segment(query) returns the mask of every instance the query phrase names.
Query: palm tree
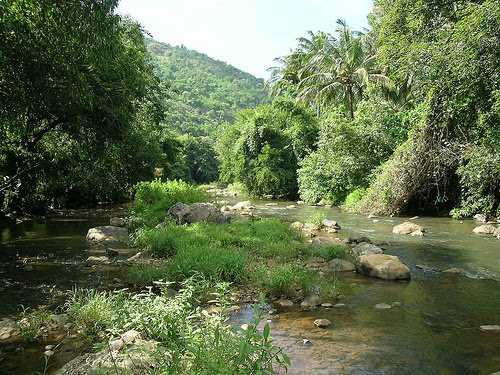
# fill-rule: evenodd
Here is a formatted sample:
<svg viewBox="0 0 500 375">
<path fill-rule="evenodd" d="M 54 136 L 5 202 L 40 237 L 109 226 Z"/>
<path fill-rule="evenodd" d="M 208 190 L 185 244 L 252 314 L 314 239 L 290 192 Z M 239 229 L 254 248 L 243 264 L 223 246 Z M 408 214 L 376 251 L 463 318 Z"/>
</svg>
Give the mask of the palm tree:
<svg viewBox="0 0 500 375">
<path fill-rule="evenodd" d="M 296 98 L 312 104 L 318 109 L 333 102 L 345 104 L 350 116 L 354 119 L 354 110 L 358 99 L 362 97 L 363 92 L 370 81 L 376 81 L 388 85 L 388 79 L 376 65 L 376 57 L 371 39 L 368 34 L 352 31 L 343 20 L 337 20 L 336 37 L 330 34 L 321 32 L 316 34 L 309 32 L 309 38 L 299 38 L 299 48 L 280 60 L 283 66 L 280 70 L 275 70 L 275 74 L 270 83 L 278 88 L 289 87 L 294 87 Z"/>
</svg>

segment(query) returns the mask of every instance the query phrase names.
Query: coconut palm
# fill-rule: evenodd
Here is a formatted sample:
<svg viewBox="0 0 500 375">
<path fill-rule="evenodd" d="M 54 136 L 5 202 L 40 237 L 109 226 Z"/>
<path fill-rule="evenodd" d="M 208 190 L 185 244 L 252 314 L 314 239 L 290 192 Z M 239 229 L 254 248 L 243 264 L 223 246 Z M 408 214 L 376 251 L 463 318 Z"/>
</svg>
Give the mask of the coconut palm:
<svg viewBox="0 0 500 375">
<path fill-rule="evenodd" d="M 352 31 L 343 20 L 338 19 L 337 23 L 336 36 L 321 32 L 316 34 L 309 32 L 309 38 L 300 38 L 298 48 L 289 55 L 281 59 L 282 68 L 275 71 L 271 84 L 278 88 L 293 87 L 296 98 L 312 104 L 318 109 L 332 103 L 344 103 L 351 117 L 353 118 L 357 99 L 362 97 L 363 92 L 370 81 L 375 81 L 388 85 L 388 80 L 376 63 L 376 56 L 368 34 Z"/>
</svg>

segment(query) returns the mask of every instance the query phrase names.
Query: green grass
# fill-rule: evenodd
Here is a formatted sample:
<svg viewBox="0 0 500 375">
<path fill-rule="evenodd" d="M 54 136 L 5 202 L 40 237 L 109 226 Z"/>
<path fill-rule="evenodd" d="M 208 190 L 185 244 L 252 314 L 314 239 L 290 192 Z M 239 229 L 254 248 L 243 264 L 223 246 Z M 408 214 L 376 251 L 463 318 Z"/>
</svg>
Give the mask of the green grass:
<svg viewBox="0 0 500 375">
<path fill-rule="evenodd" d="M 312 272 L 307 270 L 299 264 L 295 263 L 287 263 L 278 265 L 256 265 L 251 274 L 252 283 L 258 286 L 265 291 L 269 295 L 276 297 L 284 296 L 285 297 L 296 297 L 300 295 L 307 295 L 311 290 L 315 280 L 315 276 Z"/>
<path fill-rule="evenodd" d="M 312 246 L 308 248 L 308 254 L 313 257 L 319 257 L 323 258 L 328 261 L 337 258 L 342 258 L 346 256 L 346 247 L 342 245 L 323 245 L 321 246 Z"/>
<path fill-rule="evenodd" d="M 35 309 L 31 310 L 23 309 L 18 324 L 21 336 L 26 340 L 30 342 L 35 341 L 42 335 L 44 327 L 48 322 L 50 317 L 50 313 L 45 309 Z"/>
<path fill-rule="evenodd" d="M 229 289 L 227 284 L 215 284 L 198 275 L 185 281 L 179 293 L 171 297 L 165 287 L 158 295 L 147 291 L 135 296 L 123 293 L 114 294 L 103 292 L 77 292 L 67 304 L 67 310 L 78 331 L 86 335 L 90 334 L 105 341 L 110 338 L 102 337 L 106 331 L 115 336 L 131 329 L 141 332 L 144 338 L 157 341 L 159 345 L 156 353 L 150 353 L 155 360 L 155 373 L 170 374 L 272 374 L 277 367 L 286 367 L 290 361 L 271 343 L 269 325 L 265 325 L 262 333 L 255 328 L 259 324 L 258 316 L 247 331 L 236 330 L 226 323 L 227 316 L 222 313 L 208 316 L 197 303 L 209 289 L 217 291 L 211 294 L 217 305 L 224 306 L 229 298 Z M 96 331 L 97 321 L 100 331 Z"/>
<path fill-rule="evenodd" d="M 308 218 L 307 222 L 315 225 L 319 227 L 320 227 L 324 224 L 321 223 L 327 218 L 327 214 L 324 212 L 316 212 L 316 213 L 312 215 Z"/>
<path fill-rule="evenodd" d="M 208 199 L 208 195 L 202 188 L 179 180 L 175 180 L 164 182 L 158 180 L 147 182 L 140 182 L 135 187 L 135 197 L 132 210 L 134 216 L 140 225 L 148 227 L 152 227 L 164 220 L 168 209 L 177 203 L 181 202 L 189 204 L 204 201 Z"/>
<path fill-rule="evenodd" d="M 266 294 L 274 296 L 296 297 L 310 292 L 313 286 L 321 283 L 317 274 L 306 269 L 300 262 L 310 257 L 320 257 L 329 260 L 345 256 L 345 249 L 342 245 L 311 246 L 300 241 L 300 235 L 290 229 L 289 225 L 277 219 L 261 219 L 257 220 L 244 220 L 222 225 L 203 223 L 180 226 L 170 222 L 164 228 L 140 230 L 136 238 L 136 243 L 158 257 L 165 258 L 165 264 L 153 266 L 144 265 L 132 267 L 129 272 L 129 280 L 139 285 L 144 285 L 156 280 L 181 281 L 195 274 L 201 274 L 211 281 L 223 281 L 245 285 L 256 286 Z"/>
</svg>

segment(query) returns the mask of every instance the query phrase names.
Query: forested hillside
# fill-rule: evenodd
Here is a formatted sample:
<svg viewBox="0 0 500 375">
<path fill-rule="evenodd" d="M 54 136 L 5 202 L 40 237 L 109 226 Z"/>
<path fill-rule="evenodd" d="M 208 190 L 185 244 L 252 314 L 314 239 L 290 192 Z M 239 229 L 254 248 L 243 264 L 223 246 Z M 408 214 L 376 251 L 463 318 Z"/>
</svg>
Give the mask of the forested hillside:
<svg viewBox="0 0 500 375">
<path fill-rule="evenodd" d="M 162 81 L 169 85 L 170 93 L 166 100 L 167 111 L 164 123 L 177 131 L 194 135 L 201 135 L 210 133 L 220 123 L 234 120 L 236 112 L 244 108 L 253 107 L 263 102 L 267 95 L 264 86 L 264 81 L 223 62 L 215 60 L 202 53 L 179 46 L 172 46 L 147 38 L 146 43 L 148 49 L 151 53 L 157 66 L 157 72 Z"/>
</svg>

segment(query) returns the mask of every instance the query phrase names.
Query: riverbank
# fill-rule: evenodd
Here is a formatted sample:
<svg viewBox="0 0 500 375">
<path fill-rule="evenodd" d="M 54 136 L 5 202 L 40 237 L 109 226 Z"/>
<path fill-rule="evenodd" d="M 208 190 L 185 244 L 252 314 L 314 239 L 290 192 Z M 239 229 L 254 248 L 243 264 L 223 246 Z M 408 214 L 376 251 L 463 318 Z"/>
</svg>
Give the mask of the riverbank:
<svg viewBox="0 0 500 375">
<path fill-rule="evenodd" d="M 399 256 L 411 269 L 411 282 L 387 282 L 350 273 L 343 273 L 338 280 L 343 286 L 341 295 L 331 302 L 332 306 L 305 308 L 300 306 L 301 299 L 291 300 L 293 306 L 283 306 L 277 300 L 263 310 L 274 314 L 264 316 L 262 322 L 270 325 L 274 344 L 284 349 L 292 360 L 291 373 L 304 373 L 306 368 L 314 368 L 316 373 L 372 373 L 376 371 L 384 373 L 414 373 L 415 368 L 424 374 L 433 374 L 446 369 L 452 373 L 491 373 L 498 369 L 498 334 L 481 331 L 480 325 L 495 325 L 494 318 L 499 307 L 496 258 L 488 256 L 495 253 L 495 243 L 492 238 L 473 235 L 472 230 L 475 224 L 471 222 L 447 222 L 442 219 L 420 218 L 415 220 L 427 229 L 424 237 L 411 237 L 392 234 L 392 228 L 405 219 L 393 218 L 367 218 L 343 213 L 332 208 L 295 206 L 288 202 L 252 201 L 254 216 L 279 216 L 291 222 L 312 217 L 320 211 L 339 222 L 342 229 L 329 235 L 342 241 L 347 237 L 366 236 L 384 247 L 386 253 Z M 232 322 L 237 326 L 252 323 L 252 310 L 243 306 L 232 314 Z M 314 325 L 315 319 L 327 319 L 333 324 L 328 328 L 319 328 Z M 468 271 L 460 274 L 438 272 L 454 267 Z M 98 266 L 88 268 L 93 279 L 102 272 Z M 96 223 L 84 222 L 83 227 L 108 224 L 106 218 Z M 242 199 L 224 197 L 217 200 L 226 200 L 228 206 Z M 43 365 L 43 347 L 38 347 L 39 364 Z M 464 340 L 468 343 L 458 347 L 451 343 Z M 51 360 L 55 362 L 61 354 L 57 349 Z M 59 222 L 59 230 L 68 223 Z M 23 241 L 10 244 L 15 248 Z M 80 226 L 73 221 L 72 228 Z M 80 257 L 85 264 L 85 255 Z"/>
</svg>

